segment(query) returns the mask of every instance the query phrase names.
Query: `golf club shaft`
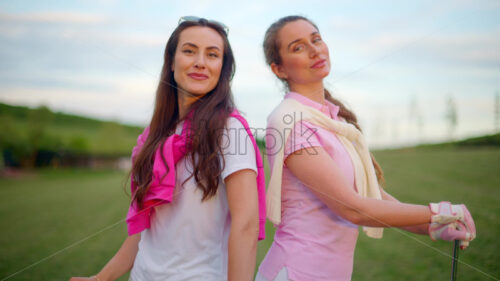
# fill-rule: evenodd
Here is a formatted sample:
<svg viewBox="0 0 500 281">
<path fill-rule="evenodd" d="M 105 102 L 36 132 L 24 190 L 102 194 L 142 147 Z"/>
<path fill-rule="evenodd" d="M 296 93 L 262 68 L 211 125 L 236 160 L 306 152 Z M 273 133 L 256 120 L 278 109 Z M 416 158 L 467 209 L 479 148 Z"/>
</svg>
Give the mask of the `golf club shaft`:
<svg viewBox="0 0 500 281">
<path fill-rule="evenodd" d="M 451 277 L 451 281 L 456 281 L 457 279 L 457 272 L 458 260 L 459 246 L 460 242 L 459 240 L 455 240 L 454 243 L 453 253 L 452 270 Z"/>
</svg>

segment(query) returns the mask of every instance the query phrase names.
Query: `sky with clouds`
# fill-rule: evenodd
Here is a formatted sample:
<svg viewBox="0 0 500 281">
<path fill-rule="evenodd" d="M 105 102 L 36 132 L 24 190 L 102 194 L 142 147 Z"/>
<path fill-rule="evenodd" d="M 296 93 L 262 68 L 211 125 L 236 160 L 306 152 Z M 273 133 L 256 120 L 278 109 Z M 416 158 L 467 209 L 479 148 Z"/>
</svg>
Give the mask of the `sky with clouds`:
<svg viewBox="0 0 500 281">
<path fill-rule="evenodd" d="M 325 81 L 327 88 L 357 114 L 371 147 L 397 146 L 478 135 L 495 132 L 494 113 L 495 95 L 500 95 L 500 0 L 459 1 L 293 1 L 115 1 L 111 0 L 91 1 L 0 1 L 0 102 L 31 106 L 46 105 L 54 110 L 145 126 L 150 119 L 166 42 L 181 16 L 194 15 L 224 22 L 229 28 L 229 39 L 236 57 L 237 71 L 232 85 L 237 104 L 253 128 L 265 128 L 267 116 L 283 97 L 283 87 L 265 64 L 261 44 L 266 29 L 273 22 L 283 16 L 294 14 L 306 15 L 317 24 L 330 50 L 332 71 Z M 446 119 L 450 98 L 455 106 L 457 114 L 457 126 L 452 133 Z"/>
</svg>

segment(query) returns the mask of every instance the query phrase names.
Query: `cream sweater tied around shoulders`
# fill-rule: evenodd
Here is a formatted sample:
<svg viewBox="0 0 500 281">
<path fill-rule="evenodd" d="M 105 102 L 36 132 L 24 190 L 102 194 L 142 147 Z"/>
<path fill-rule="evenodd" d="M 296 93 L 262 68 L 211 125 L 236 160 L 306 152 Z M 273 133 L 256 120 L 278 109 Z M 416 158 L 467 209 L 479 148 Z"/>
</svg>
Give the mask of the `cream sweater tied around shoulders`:
<svg viewBox="0 0 500 281">
<path fill-rule="evenodd" d="M 282 134 L 284 141 L 276 155 L 273 166 L 270 180 L 266 196 L 267 217 L 273 224 L 278 225 L 281 221 L 281 190 L 284 155 L 284 149 L 286 141 L 296 122 L 303 121 L 307 121 L 335 133 L 348 152 L 353 163 L 355 179 L 358 195 L 365 197 L 382 200 L 380 189 L 367 145 L 362 134 L 354 125 L 344 122 L 333 120 L 318 110 L 302 104 L 294 99 L 284 99 L 276 109 L 272 112 L 268 118 L 268 126 L 275 129 Z M 383 228 L 379 227 L 362 227 L 367 236 L 374 238 L 382 238 L 383 234 Z M 285 122 L 286 116 L 300 116 L 302 120 L 295 120 L 295 122 Z"/>
</svg>

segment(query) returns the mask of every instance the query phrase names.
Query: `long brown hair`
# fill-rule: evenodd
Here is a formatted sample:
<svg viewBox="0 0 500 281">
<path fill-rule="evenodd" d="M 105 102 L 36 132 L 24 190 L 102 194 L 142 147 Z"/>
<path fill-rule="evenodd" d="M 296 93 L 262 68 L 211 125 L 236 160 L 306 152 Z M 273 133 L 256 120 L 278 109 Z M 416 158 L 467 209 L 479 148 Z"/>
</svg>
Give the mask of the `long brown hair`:
<svg viewBox="0 0 500 281">
<path fill-rule="evenodd" d="M 303 20 L 308 22 L 314 26 L 319 31 L 318 27 L 310 20 L 302 16 L 295 15 L 291 16 L 287 16 L 280 19 L 273 23 L 267 30 L 264 37 L 263 46 L 266 62 L 270 67 L 272 63 L 279 65 L 283 62 L 279 53 L 280 45 L 278 34 L 281 29 L 288 23 L 299 20 Z M 325 98 L 330 102 L 340 107 L 339 116 L 345 119 L 348 123 L 352 124 L 361 131 L 356 115 L 341 102 L 333 97 L 328 90 L 325 89 Z M 372 153 L 371 155 L 372 163 L 373 163 L 379 184 L 384 185 L 385 181 L 382 168 L 377 162 Z M 288 81 L 278 78 L 286 84 Z"/>
<path fill-rule="evenodd" d="M 136 191 L 132 195 L 132 203 L 135 199 L 140 209 L 143 207 L 143 201 L 152 181 L 153 156 L 157 148 L 164 143 L 167 138 L 174 133 L 179 120 L 178 97 L 177 84 L 171 69 L 181 32 L 190 27 L 197 26 L 208 27 L 219 33 L 224 42 L 223 63 L 219 79 L 215 88 L 193 104 L 192 108 L 196 108 L 191 123 L 191 141 L 188 148 L 188 154 L 193 164 L 193 172 L 189 178 L 194 177 L 199 187 L 203 192 L 202 202 L 216 194 L 220 179 L 221 172 L 224 167 L 224 160 L 221 164 L 218 155 L 222 155 L 221 142 L 222 134 L 227 120 L 234 107 L 230 84 L 235 72 L 235 65 L 233 53 L 224 28 L 218 24 L 204 19 L 194 21 L 185 21 L 179 24 L 170 37 L 166 45 L 164 56 L 164 62 L 159 83 L 156 92 L 155 109 L 149 127 L 149 135 L 138 155 L 133 159 L 133 164 L 131 172 L 132 178 L 137 187 Z M 164 155 L 162 161 L 166 163 Z"/>
</svg>

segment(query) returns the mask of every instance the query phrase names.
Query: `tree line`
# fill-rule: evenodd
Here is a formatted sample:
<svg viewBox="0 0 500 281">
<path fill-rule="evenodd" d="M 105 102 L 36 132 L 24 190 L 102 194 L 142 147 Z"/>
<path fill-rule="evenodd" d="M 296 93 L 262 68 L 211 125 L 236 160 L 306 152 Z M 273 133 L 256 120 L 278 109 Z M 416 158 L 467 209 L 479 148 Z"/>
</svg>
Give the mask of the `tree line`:
<svg viewBox="0 0 500 281">
<path fill-rule="evenodd" d="M 122 125 L 116 122 L 103 121 L 72 115 L 54 112 L 44 105 L 33 109 L 20 106 L 14 106 L 0 103 L 0 148 L 4 166 L 28 168 L 47 166 L 62 166 L 83 165 L 93 158 L 115 158 L 123 156 L 129 156 L 132 148 L 135 144 L 136 138 L 143 130 L 139 127 Z"/>
</svg>

